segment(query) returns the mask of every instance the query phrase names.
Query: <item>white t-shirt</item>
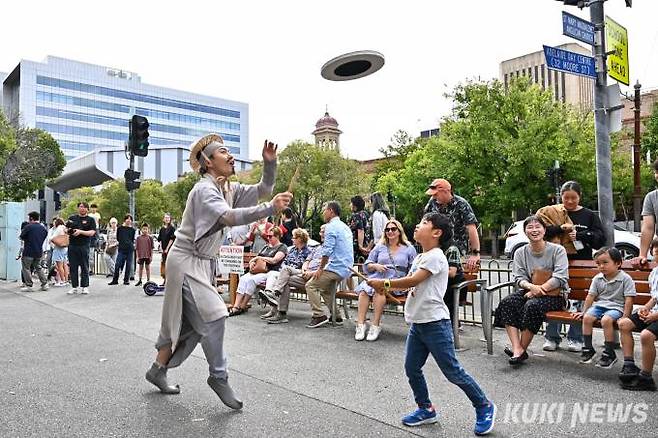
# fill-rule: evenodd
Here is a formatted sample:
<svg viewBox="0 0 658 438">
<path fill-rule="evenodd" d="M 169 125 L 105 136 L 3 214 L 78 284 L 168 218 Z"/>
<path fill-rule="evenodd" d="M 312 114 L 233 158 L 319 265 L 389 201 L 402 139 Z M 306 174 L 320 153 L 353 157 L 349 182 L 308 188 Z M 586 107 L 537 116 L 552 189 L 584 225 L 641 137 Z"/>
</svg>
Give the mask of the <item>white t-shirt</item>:
<svg viewBox="0 0 658 438">
<path fill-rule="evenodd" d="M 426 323 L 450 318 L 448 309 L 443 300 L 446 291 L 448 280 L 448 272 L 449 268 L 447 260 L 441 249 L 435 248 L 427 252 L 421 253 L 415 258 L 409 273 L 410 276 L 419 269 L 424 269 L 432 274 L 431 276 L 412 289 L 408 295 L 405 307 L 405 320 L 409 323 Z"/>
<path fill-rule="evenodd" d="M 372 213 L 372 226 L 373 240 L 376 245 L 379 241 L 384 233 L 384 229 L 388 219 L 385 214 L 381 211 L 378 210 Z"/>
</svg>

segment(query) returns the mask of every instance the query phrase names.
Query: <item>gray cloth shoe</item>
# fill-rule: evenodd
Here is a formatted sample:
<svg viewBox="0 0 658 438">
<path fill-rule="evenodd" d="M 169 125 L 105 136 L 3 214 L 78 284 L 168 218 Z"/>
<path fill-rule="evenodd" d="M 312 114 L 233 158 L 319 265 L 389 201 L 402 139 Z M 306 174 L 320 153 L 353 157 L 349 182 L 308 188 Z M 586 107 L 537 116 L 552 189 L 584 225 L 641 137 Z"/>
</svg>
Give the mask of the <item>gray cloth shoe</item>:
<svg viewBox="0 0 658 438">
<path fill-rule="evenodd" d="M 217 378 L 213 376 L 209 376 L 207 380 L 208 385 L 210 386 L 219 397 L 222 402 L 227 406 L 233 409 L 238 410 L 242 409 L 244 403 L 239 399 L 237 397 L 230 386 L 227 379 L 223 379 Z"/>
<path fill-rule="evenodd" d="M 154 363 L 151 368 L 147 371 L 145 376 L 147 381 L 159 388 L 162 393 L 167 394 L 179 394 L 180 390 L 179 385 L 172 386 L 168 384 L 166 375 L 167 369 L 158 365 L 159 364 Z"/>
</svg>

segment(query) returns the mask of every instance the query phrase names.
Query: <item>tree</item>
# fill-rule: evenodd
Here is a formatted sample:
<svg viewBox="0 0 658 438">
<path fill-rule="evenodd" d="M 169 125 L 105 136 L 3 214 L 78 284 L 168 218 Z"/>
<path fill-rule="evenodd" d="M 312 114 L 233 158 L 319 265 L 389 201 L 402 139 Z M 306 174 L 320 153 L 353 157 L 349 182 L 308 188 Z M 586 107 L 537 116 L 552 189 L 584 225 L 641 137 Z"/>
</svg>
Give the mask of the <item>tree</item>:
<svg viewBox="0 0 658 438">
<path fill-rule="evenodd" d="M 658 104 L 654 104 L 651 116 L 645 124 L 645 130 L 642 137 L 641 146 L 641 150 L 644 157 L 649 152 L 654 161 L 658 156 Z"/>
<path fill-rule="evenodd" d="M 184 210 L 188 195 L 194 185 L 200 180 L 200 175 L 195 172 L 188 172 L 182 176 L 176 181 L 168 184 L 163 187 L 164 193 L 169 201 L 168 205 L 169 207 L 168 212 L 172 215 L 172 219 L 176 219 L 180 221 Z"/>
<path fill-rule="evenodd" d="M 59 216 L 65 220 L 70 216 L 78 213 L 77 205 L 81 202 L 86 202 L 90 204 L 97 203 L 97 194 L 92 187 L 85 187 L 71 190 L 66 193 L 66 199 L 63 207 L 60 212 Z"/>
<path fill-rule="evenodd" d="M 355 195 L 368 193 L 369 178 L 359 167 L 356 161 L 342 157 L 338 151 L 321 148 L 315 145 L 301 141 L 296 141 L 289 144 L 279 155 L 277 177 L 274 190 L 275 193 L 288 190 L 290 182 L 297 169 L 300 169 L 293 189 L 294 199 L 291 207 L 300 219 L 302 226 L 317 230 L 321 221 L 322 204 L 331 200 L 337 200 L 347 213 L 350 198 Z"/>
<path fill-rule="evenodd" d="M 97 195 L 96 202 L 100 213 L 102 217 L 102 222 L 105 224 L 113 217 L 117 219 L 119 224 L 121 224 L 125 215 L 129 212 L 129 196 L 123 179 L 105 181 Z"/>
<path fill-rule="evenodd" d="M 533 211 L 550 202 L 548 197 L 554 190 L 547 179 L 547 173 L 557 159 L 565 171 L 564 180 L 575 179 L 584 186 L 583 204 L 596 208 L 596 174 L 593 121 L 591 114 L 583 113 L 554 100 L 550 92 L 533 85 L 525 78 L 518 78 L 506 91 L 500 82 L 470 82 L 457 86 L 451 96 L 453 100 L 453 112 L 441 122 L 440 137 L 432 137 L 409 155 L 400 169 L 383 174 L 374 185 L 381 191 L 391 190 L 399 199 L 398 214 L 408 225 L 417 221 L 427 200 L 425 192 L 428 183 L 434 178 L 441 177 L 450 180 L 456 193 L 469 200 L 483 226 L 495 232 L 502 225 L 509 223 L 513 212 L 517 210 Z M 616 151 L 618 141 L 612 138 L 614 189 L 630 195 L 628 172 L 629 166 L 628 157 Z"/>
<path fill-rule="evenodd" d="M 46 181 L 60 175 L 66 163 L 65 158 L 58 144 L 51 135 L 40 129 L 10 126 L 4 115 L 0 112 L 0 200 L 23 201 L 45 186 Z"/>
<path fill-rule="evenodd" d="M 161 182 L 156 180 L 144 180 L 135 195 L 136 214 L 139 224 L 149 223 L 151 231 L 159 229 L 164 213 L 169 211 L 167 209 L 169 203 Z"/>
</svg>

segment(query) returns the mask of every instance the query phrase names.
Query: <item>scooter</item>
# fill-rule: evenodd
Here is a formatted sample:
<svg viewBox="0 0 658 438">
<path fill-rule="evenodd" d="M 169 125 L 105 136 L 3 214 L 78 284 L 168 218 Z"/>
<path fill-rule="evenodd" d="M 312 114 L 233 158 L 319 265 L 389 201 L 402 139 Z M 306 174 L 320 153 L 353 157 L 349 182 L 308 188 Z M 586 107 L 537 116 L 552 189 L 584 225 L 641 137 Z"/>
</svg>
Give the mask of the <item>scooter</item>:
<svg viewBox="0 0 658 438">
<path fill-rule="evenodd" d="M 149 296 L 161 295 L 163 294 L 165 290 L 165 286 L 158 285 L 157 283 L 151 281 L 147 281 L 143 286 L 143 289 L 146 295 Z"/>
</svg>

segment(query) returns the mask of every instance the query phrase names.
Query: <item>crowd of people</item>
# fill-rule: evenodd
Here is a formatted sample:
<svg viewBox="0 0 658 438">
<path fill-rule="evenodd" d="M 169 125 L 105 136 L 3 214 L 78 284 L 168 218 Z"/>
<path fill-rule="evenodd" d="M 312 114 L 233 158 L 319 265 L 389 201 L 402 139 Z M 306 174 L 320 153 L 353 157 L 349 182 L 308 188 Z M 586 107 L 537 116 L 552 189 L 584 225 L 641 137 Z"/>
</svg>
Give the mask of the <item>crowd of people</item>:
<svg viewBox="0 0 658 438">
<path fill-rule="evenodd" d="M 123 283 L 128 286 L 134 277 L 133 255 L 139 268 L 137 286 L 141 286 L 143 277 L 150 282 L 150 265 L 153 257 L 154 239 L 159 242 L 162 254 L 160 273 L 164 283 L 166 278 L 165 269 L 166 257 L 175 237 L 175 229 L 169 214 L 164 214 L 163 223 L 156 240 L 151 236 L 149 223 L 142 223 L 137 236 L 130 213 L 125 216 L 122 225 L 118 226 L 118 220 L 113 217 L 108 220 L 106 229 L 101 232 L 100 224 L 101 216 L 95 204 L 81 202 L 77 205 L 78 214 L 70 216 L 66 221 L 60 217 L 54 217 L 49 227 L 42 223 L 38 212 L 29 212 L 27 221 L 22 224 L 20 236 L 21 246 L 16 259 L 21 261 L 21 290 L 28 292 L 34 290 L 33 274 L 37 276 L 40 282 L 40 290 L 45 291 L 51 286 L 58 287 L 70 286 L 68 295 L 80 294 L 89 295 L 89 276 L 94 274 L 94 267 L 97 263 L 97 255 L 103 254 L 99 259 L 105 264 L 107 276 L 112 278 L 110 285 L 118 284 L 119 275 L 123 272 Z"/>
<path fill-rule="evenodd" d="M 464 278 L 464 273 L 478 271 L 481 251 L 477 217 L 467 200 L 455 194 L 449 181 L 440 178 L 430 182 L 425 193 L 430 197 L 421 220 L 414 229 L 412 245 L 402 224 L 390 214 L 380 193 L 370 195 L 370 214 L 363 196 L 351 197 L 349 220 L 343 222 L 341 205 L 334 200 L 323 204 L 319 246 L 309 247 L 310 237 L 290 207 L 292 193 L 278 193 L 268 202 L 258 204 L 258 200 L 271 195 L 275 180 L 277 146 L 266 140 L 263 149 L 263 172 L 260 182 L 251 186 L 228 181 L 234 170 L 234 160 L 220 136 L 211 133 L 191 145 L 190 164 L 202 177 L 189 194 L 179 229 L 175 232 L 168 214 L 158 236 L 162 250 L 161 277 L 167 277 L 161 327 L 156 345 L 157 354 L 145 378 L 164 393 L 177 395 L 181 388 L 168 382 L 167 371 L 181 364 L 200 342 L 209 364 L 208 384 L 228 407 L 241 410 L 243 403 L 229 385 L 223 339 L 227 317 L 236 317 L 248 311 L 250 298 L 257 293 L 271 307 L 259 317 L 269 324 L 286 323 L 291 288 L 305 288 L 312 316 L 306 327 L 315 329 L 329 323 L 342 324 L 333 299 L 338 283 L 352 276 L 354 264 L 361 264 L 366 278 L 356 286 L 358 306 L 354 340 L 376 341 L 382 333 L 382 315 L 388 296 L 407 296 L 403 314 L 410 325 L 405 348 L 405 371 L 418 408 L 401 420 L 407 426 L 437 422 L 422 369 L 430 353 L 448 380 L 462 389 L 476 410 L 475 434 L 482 435 L 492 431 L 497 408 L 475 381 L 460 365 L 455 355 L 452 336 L 453 286 Z M 561 203 L 543 207 L 523 221 L 529 244 L 514 254 L 512 276 L 517 289 L 501 301 L 495 312 L 495 323 L 506 330 L 511 346 L 504 348 L 511 366 L 527 363 L 529 345 L 544 323 L 546 312 L 570 308 L 580 320 L 570 325 L 567 334 L 567 350 L 581 353 L 580 363 L 593 363 L 596 352 L 591 340 L 594 322 L 601 321 L 606 345 L 596 364 L 605 369 L 616 363 L 614 322 L 621 332 L 624 364 L 619 375 L 623 389 L 656 390 L 651 374 L 655 360 L 655 342 L 658 335 L 658 267 L 649 277 L 652 299 L 640 309 L 633 312 L 634 282 L 621 268 L 621 254 L 613 247 L 605 247 L 605 234 L 597 214 L 581 205 L 582 189 L 576 181 L 569 181 L 561 187 Z M 55 219 L 50 232 L 38 223 L 39 214 L 32 212 L 20 236 L 24 243 L 22 260 L 25 288 L 32 288 L 31 275 L 42 256 L 44 240 L 50 245 L 58 284 L 71 280 L 71 293 L 89 293 L 89 248 L 98 232 L 98 220 L 91 215 L 84 201 L 67 221 Z M 148 223 L 136 230 L 128 214 L 120 226 L 115 218 L 109 219 L 103 253 L 115 286 L 123 269 L 123 284 L 129 284 L 131 259 L 136 252 L 140 286 L 144 271 L 149 282 L 153 244 Z M 256 254 L 239 280 L 236 300 L 230 311 L 215 289 L 215 258 L 221 244 L 239 245 Z M 585 302 L 568 302 L 569 260 L 594 260 L 600 273 L 593 279 Z M 642 233 L 642 252 L 636 263 L 645 263 L 648 250 L 658 257 L 658 239 L 653 239 L 658 211 L 658 189 L 645 197 Z M 561 342 L 560 324 L 548 323 L 543 350 L 555 351 Z M 641 329 L 642 367 L 635 366 L 633 329 Z M 43 290 L 48 284 L 43 272 L 38 276 Z M 367 314 L 372 306 L 373 313 L 367 326 Z M 654 166 L 658 181 L 658 160 Z"/>
</svg>

